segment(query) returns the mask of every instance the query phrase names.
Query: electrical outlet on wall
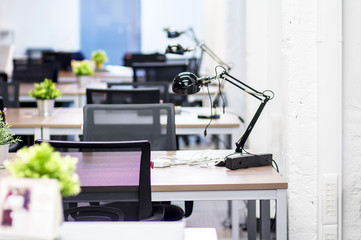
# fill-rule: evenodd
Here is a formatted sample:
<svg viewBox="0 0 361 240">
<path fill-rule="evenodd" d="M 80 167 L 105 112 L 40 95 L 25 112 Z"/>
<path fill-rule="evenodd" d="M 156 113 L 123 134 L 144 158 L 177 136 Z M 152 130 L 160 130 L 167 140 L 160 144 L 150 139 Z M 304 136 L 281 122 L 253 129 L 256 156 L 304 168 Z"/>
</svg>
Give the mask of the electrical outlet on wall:
<svg viewBox="0 0 361 240">
<path fill-rule="evenodd" d="M 338 175 L 336 174 L 324 174 L 323 177 L 323 200 L 322 204 L 323 214 L 323 223 L 324 225 L 335 224 L 337 225 L 338 205 Z"/>
<path fill-rule="evenodd" d="M 323 228 L 323 238 L 321 239 L 326 240 L 336 240 L 338 239 L 337 235 L 338 237 L 337 230 L 337 225 L 324 225 Z"/>
</svg>

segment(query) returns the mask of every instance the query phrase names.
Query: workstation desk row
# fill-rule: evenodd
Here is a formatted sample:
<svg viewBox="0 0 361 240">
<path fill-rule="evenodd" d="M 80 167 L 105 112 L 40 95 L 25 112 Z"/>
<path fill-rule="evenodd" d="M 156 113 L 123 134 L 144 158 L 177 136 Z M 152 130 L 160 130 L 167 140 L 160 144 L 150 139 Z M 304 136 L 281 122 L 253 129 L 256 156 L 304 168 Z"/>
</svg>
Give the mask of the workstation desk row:
<svg viewBox="0 0 361 240">
<path fill-rule="evenodd" d="M 239 226 L 239 206 L 238 201 L 243 200 L 260 200 L 267 204 L 269 200 L 276 200 L 276 235 L 277 239 L 287 239 L 287 189 L 288 185 L 284 178 L 270 166 L 233 170 L 226 169 L 225 167 L 218 167 L 211 165 L 204 167 L 197 165 L 183 164 L 164 168 L 155 168 L 151 170 L 151 188 L 153 201 L 188 201 L 229 200 L 232 204 L 232 226 Z M 207 154 L 214 159 L 221 159 L 234 151 L 230 150 L 208 150 L 205 152 L 201 150 L 182 150 L 178 151 L 151 151 L 151 161 L 166 157 L 179 158 L 186 162 L 192 160 L 198 154 Z M 99 194 L 99 190 L 104 184 L 104 180 L 100 179 L 98 181 L 92 178 L 99 176 L 95 173 L 94 177 L 86 176 L 86 179 L 92 179 L 93 184 L 91 186 L 86 182 L 80 183 L 85 185 L 89 194 L 94 187 L 94 192 Z M 269 226 L 270 215 L 269 208 L 261 208 L 261 225 Z M 112 169 L 113 175 L 118 173 L 119 164 L 115 161 L 107 161 L 107 170 Z M 232 240 L 239 239 L 239 227 L 232 227 Z M 249 236 L 256 236 L 256 228 L 249 227 L 248 232 Z M 78 166 L 88 169 L 87 165 L 80 156 Z M 77 169 L 80 179 L 85 178 L 80 174 L 91 174 L 91 172 Z M 248 219 L 248 226 L 256 226 L 256 218 Z M 4 177 L 8 176 L 8 172 L 4 169 L 0 171 L 0 177 Z M 112 186 L 117 183 L 108 176 L 109 184 Z M 9 159 L 15 158 L 15 153 L 10 153 Z M 269 233 L 270 227 L 264 236 L 269 237 Z M 117 199 L 103 199 L 109 201 Z M 115 193 L 106 196 L 117 195 Z M 255 215 L 255 212 L 248 214 Z M 76 199 L 76 195 L 72 200 Z"/>
<path fill-rule="evenodd" d="M 11 132 L 20 135 L 34 135 L 34 139 L 50 139 L 50 135 L 68 135 L 77 136 L 83 134 L 82 124 L 83 124 L 83 108 L 55 108 L 51 116 L 39 116 L 37 108 L 7 108 L 6 120 L 11 126 Z M 209 119 L 202 119 L 198 118 L 198 114 L 202 114 L 206 115 L 210 113 L 210 109 L 206 107 L 182 107 L 176 109 L 177 113 L 175 117 L 176 135 L 204 135 L 204 130 L 210 121 Z M 225 135 L 231 136 L 231 141 L 232 143 L 236 141 L 240 134 L 240 121 L 237 116 L 230 111 L 226 110 L 226 114 L 222 114 L 219 119 L 213 119 L 212 122 L 207 129 L 208 134 Z"/>
</svg>

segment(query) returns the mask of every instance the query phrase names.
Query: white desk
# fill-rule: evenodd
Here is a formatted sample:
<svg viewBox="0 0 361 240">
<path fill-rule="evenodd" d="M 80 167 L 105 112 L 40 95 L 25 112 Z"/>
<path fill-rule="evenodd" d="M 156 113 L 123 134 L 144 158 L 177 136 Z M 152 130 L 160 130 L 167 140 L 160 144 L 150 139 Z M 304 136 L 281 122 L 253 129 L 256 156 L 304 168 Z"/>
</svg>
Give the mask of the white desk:
<svg viewBox="0 0 361 240">
<path fill-rule="evenodd" d="M 157 168 L 152 170 L 152 200 L 157 201 L 181 201 L 192 200 L 196 201 L 203 200 L 232 200 L 232 226 L 240 226 L 239 225 L 238 200 L 276 200 L 276 235 L 277 239 L 287 239 L 287 181 L 270 166 L 233 170 L 229 170 L 223 167 L 214 167 L 204 168 L 197 166 L 185 166 L 180 166 L 165 168 Z M 151 159 L 167 155 L 175 155 L 184 158 L 190 158 L 200 151 L 180 151 L 172 152 L 152 151 Z M 212 157 L 223 157 L 233 152 L 229 150 L 211 150 Z M 232 230 L 232 240 L 239 239 L 239 227 L 234 227 Z M 269 219 L 269 209 L 268 216 L 266 212 L 261 213 L 261 219 L 263 216 Z"/>
<path fill-rule="evenodd" d="M 83 134 L 82 124 L 83 122 L 83 110 L 80 108 L 60 108 L 55 110 L 52 116 L 45 118 L 42 124 L 42 139 L 50 139 L 50 135 L 79 135 Z M 192 135 L 196 134 L 203 135 L 204 130 L 210 120 L 206 119 L 198 119 L 197 114 L 209 114 L 209 108 L 187 107 L 181 107 L 181 114 L 176 114 L 175 120 L 176 126 L 176 135 Z M 230 113 L 223 115 L 222 114 L 220 119 L 214 119 L 207 130 L 208 134 L 227 135 L 232 135 L 232 142 L 235 142 L 241 134 L 240 129 L 240 122 L 237 116 Z"/>
<path fill-rule="evenodd" d="M 63 102 L 73 102 L 75 107 L 83 107 L 85 104 L 85 89 L 79 88 L 76 75 L 70 71 L 60 71 L 58 77 L 59 79 L 57 84 L 56 82 L 56 87 L 58 88 L 62 95 L 61 97 L 56 99 L 56 101 Z M 107 71 L 95 72 L 93 76 L 89 76 L 89 79 L 92 84 L 90 87 L 106 87 L 106 82 L 132 82 L 132 69 L 128 67 L 118 66 L 106 66 Z M 34 88 L 34 83 L 21 83 L 19 91 L 19 102 L 35 102 L 35 99 L 29 96 L 29 91 Z"/>
<path fill-rule="evenodd" d="M 73 102 L 75 107 L 83 107 L 86 103 L 86 89 L 79 87 L 75 80 L 75 82 L 70 82 L 56 83 L 56 87 L 58 88 L 62 95 L 54 101 L 61 102 Z M 29 96 L 29 92 L 34 88 L 34 83 L 21 83 L 19 91 L 19 102 L 35 102 L 35 99 Z M 107 82 L 128 82 L 124 80 L 125 79 L 120 80 L 116 78 L 112 79 L 107 78 L 103 79 L 94 78 L 88 77 L 91 79 L 91 83 L 88 86 L 88 88 L 107 88 Z M 207 90 L 208 89 L 202 88 L 203 90 L 196 94 L 188 95 L 188 99 L 190 102 L 197 101 L 201 101 L 204 106 L 210 106 L 210 102 Z M 209 87 L 210 95 L 213 97 L 218 91 L 218 86 L 210 85 Z M 174 93 L 169 88 L 170 94 L 174 94 Z"/>
<path fill-rule="evenodd" d="M 101 239 L 108 240 L 130 239 L 135 240 L 198 240 L 204 239 L 209 240 L 218 240 L 215 228 L 184 228 L 183 222 L 64 222 L 61 227 L 59 240 L 77 240 L 81 239 L 92 240 L 97 240 Z"/>
<path fill-rule="evenodd" d="M 287 239 L 287 191 L 288 185 L 284 178 L 279 174 L 270 166 L 259 167 L 246 169 L 230 170 L 223 167 L 215 167 L 215 166 L 204 168 L 197 166 L 180 165 L 179 166 L 164 168 L 154 168 L 151 172 L 152 201 L 179 201 L 192 200 L 196 201 L 207 200 L 232 200 L 232 226 L 237 226 L 232 229 L 232 240 L 239 240 L 239 221 L 237 209 L 239 200 L 276 200 L 276 235 L 277 239 Z M 173 155 L 184 158 L 190 158 L 200 151 L 172 151 L 168 152 L 162 151 L 152 151 L 151 159 L 155 159 L 159 157 Z M 224 157 L 233 151 L 231 150 L 212 150 L 210 153 L 212 157 Z M 0 170 L 0 177 L 4 177 L 8 175 L 7 170 Z M 116 201 L 117 197 L 116 192 L 106 196 L 111 196 L 115 199 L 107 199 L 110 201 Z M 15 154 L 10 154 L 9 159 L 13 158 Z M 261 213 L 261 218 L 265 216 Z"/>
<path fill-rule="evenodd" d="M 21 135 L 34 135 L 36 139 L 50 139 L 50 135 L 72 135 L 77 136 L 83 134 L 83 108 L 55 108 L 52 116 L 38 116 L 38 112 L 36 108 L 9 108 L 7 111 L 6 120 L 11 126 L 10 132 Z M 205 128 L 209 122 L 209 119 L 200 119 L 196 116 L 199 114 L 209 114 L 210 109 L 206 107 L 181 107 L 181 114 L 176 114 L 175 120 L 176 124 L 176 135 L 192 135 L 197 134 L 202 136 Z M 207 134 L 227 135 L 231 135 L 232 143 L 234 143 L 242 133 L 240 130 L 240 121 L 236 115 L 227 111 L 225 115 L 221 114 L 221 118 L 212 120 L 212 124 L 208 127 Z"/>
<path fill-rule="evenodd" d="M 41 116 L 38 115 L 38 113 L 37 109 L 31 108 L 9 108 L 8 110 L 7 108 L 6 120 L 11 126 L 10 130 L 9 132 L 14 134 L 21 135 L 34 135 L 34 138 L 37 139 L 42 138 L 42 127 L 41 123 L 44 121 L 45 117 Z"/>
</svg>

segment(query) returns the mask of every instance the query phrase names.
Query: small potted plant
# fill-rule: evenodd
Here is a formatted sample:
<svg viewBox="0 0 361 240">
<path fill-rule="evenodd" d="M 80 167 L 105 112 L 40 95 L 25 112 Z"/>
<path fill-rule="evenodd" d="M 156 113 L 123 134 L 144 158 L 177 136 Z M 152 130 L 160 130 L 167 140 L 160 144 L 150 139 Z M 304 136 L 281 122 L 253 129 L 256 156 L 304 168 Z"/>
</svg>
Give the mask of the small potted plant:
<svg viewBox="0 0 361 240">
<path fill-rule="evenodd" d="M 39 83 L 34 83 L 35 88 L 30 91 L 30 96 L 36 99 L 37 105 L 39 111 L 39 115 L 43 116 L 47 116 L 51 115 L 53 110 L 54 106 L 55 99 L 61 95 L 60 91 L 57 89 L 55 83 L 53 83 L 51 79 L 49 79 L 45 78 L 43 82 Z"/>
<path fill-rule="evenodd" d="M 104 63 L 108 60 L 107 57 L 106 52 L 103 50 L 97 50 L 92 52 L 91 59 L 95 64 L 97 70 L 99 70 L 103 69 L 103 67 Z"/>
<path fill-rule="evenodd" d="M 10 125 L 4 121 L 4 120 L 0 115 L 0 165 L 2 165 L 5 160 L 7 160 L 9 149 L 9 145 L 15 143 L 22 141 L 19 137 L 15 137 L 15 135 L 10 133 L 9 134 Z"/>
<path fill-rule="evenodd" d="M 57 179 L 59 183 L 61 195 L 67 197 L 77 195 L 80 191 L 80 185 L 79 178 L 75 171 L 78 159 L 70 156 L 61 156 L 60 152 L 54 150 L 49 143 L 43 142 L 44 143 L 34 145 L 28 148 L 26 146 L 17 151 L 17 157 L 12 161 L 6 160 L 4 164 L 6 168 L 13 177 L 22 178 L 42 178 Z"/>
<path fill-rule="evenodd" d="M 72 67 L 72 71 L 74 72 L 77 77 L 77 81 L 80 88 L 86 88 L 88 82 L 89 83 L 90 81 L 89 76 L 93 75 L 94 74 L 94 70 L 90 61 L 86 60 L 81 60 L 83 61 L 72 61 L 71 63 Z"/>
</svg>

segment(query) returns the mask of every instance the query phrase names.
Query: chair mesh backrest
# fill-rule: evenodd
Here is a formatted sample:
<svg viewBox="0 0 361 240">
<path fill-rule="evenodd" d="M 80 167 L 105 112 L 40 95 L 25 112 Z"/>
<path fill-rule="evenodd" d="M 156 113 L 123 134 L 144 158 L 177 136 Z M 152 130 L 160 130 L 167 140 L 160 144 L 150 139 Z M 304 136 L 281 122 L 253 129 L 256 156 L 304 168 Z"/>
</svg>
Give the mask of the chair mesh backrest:
<svg viewBox="0 0 361 240">
<path fill-rule="evenodd" d="M 133 78 L 137 79 L 139 74 L 143 72 L 143 75 L 145 72 L 145 81 L 147 82 L 162 81 L 169 82 L 171 83 L 175 76 L 181 72 L 183 72 L 187 71 L 187 65 L 185 64 L 183 65 L 173 65 L 155 66 L 153 67 L 150 65 L 146 67 L 137 67 L 133 70 L 133 74 L 137 76 L 133 76 Z"/>
<path fill-rule="evenodd" d="M 20 60 L 14 59 L 13 62 L 14 64 L 12 77 L 12 81 L 21 82 L 26 82 L 30 83 L 39 82 L 43 81 L 45 77 L 46 78 L 52 79 L 53 82 L 57 82 L 58 76 L 59 63 L 54 61 L 50 62 L 41 62 L 33 60 Z"/>
<path fill-rule="evenodd" d="M 141 220 L 152 216 L 151 192 L 150 171 L 150 143 L 147 141 L 114 141 L 110 142 L 74 141 L 36 140 L 35 143 L 47 142 L 59 152 L 67 151 L 61 155 L 68 155 L 78 157 L 77 171 L 81 184 L 82 192 L 83 196 L 74 197 L 70 197 L 66 200 L 71 201 L 75 198 L 86 199 L 94 197 L 94 201 L 105 200 L 101 198 L 97 199 L 96 195 L 91 195 L 95 191 L 101 191 L 104 196 L 108 194 L 113 195 L 116 193 L 119 197 L 118 202 L 129 203 L 132 205 L 126 205 L 129 209 L 123 209 L 130 214 L 125 216 L 125 220 Z"/>
<path fill-rule="evenodd" d="M 89 104 L 84 107 L 84 126 L 83 133 L 85 141 L 117 141 L 140 140 L 149 140 L 151 143 L 152 150 L 176 150 L 175 119 L 173 104 L 124 104 L 120 105 L 116 104 Z"/>
<path fill-rule="evenodd" d="M 136 83 L 132 82 L 125 82 L 119 83 L 109 82 L 107 83 L 107 87 L 113 89 L 159 89 L 160 93 L 160 98 L 164 103 L 168 103 L 169 101 L 169 89 L 170 83 L 168 82 L 162 82 L 158 81 L 160 82 L 146 82 L 142 83 L 140 82 Z"/>
<path fill-rule="evenodd" d="M 0 82 L 0 96 L 2 96 L 4 105 L 4 107 L 11 108 L 15 108 L 20 107 L 19 98 L 19 83 L 17 82 Z"/>
<path fill-rule="evenodd" d="M 88 88 L 86 91 L 87 104 L 125 104 L 148 103 L 159 103 L 160 99 L 160 91 L 157 89 L 92 89 Z"/>
</svg>

